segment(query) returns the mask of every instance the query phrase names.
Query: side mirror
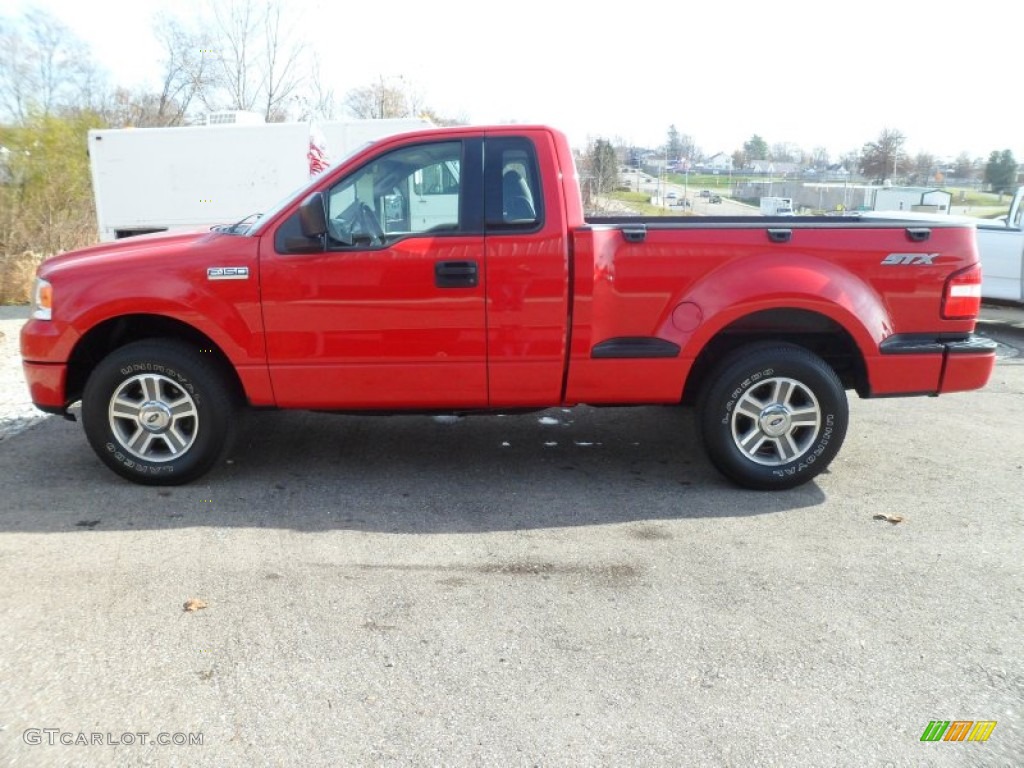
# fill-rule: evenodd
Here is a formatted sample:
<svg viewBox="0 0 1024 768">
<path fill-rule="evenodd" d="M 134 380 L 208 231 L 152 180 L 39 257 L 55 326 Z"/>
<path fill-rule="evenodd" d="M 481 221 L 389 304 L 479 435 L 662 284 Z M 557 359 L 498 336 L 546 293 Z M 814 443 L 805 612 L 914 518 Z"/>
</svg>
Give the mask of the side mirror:
<svg viewBox="0 0 1024 768">
<path fill-rule="evenodd" d="M 314 192 L 301 203 L 298 212 L 302 234 L 308 238 L 319 238 L 327 233 L 327 223 L 324 198 L 322 192 Z"/>
</svg>

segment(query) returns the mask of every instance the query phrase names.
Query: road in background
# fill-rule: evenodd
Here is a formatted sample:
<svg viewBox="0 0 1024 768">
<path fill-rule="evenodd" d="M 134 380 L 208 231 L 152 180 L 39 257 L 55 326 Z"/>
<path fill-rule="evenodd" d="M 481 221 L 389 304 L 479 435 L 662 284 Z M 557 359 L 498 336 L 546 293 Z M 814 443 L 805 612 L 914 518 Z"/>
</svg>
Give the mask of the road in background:
<svg viewBox="0 0 1024 768">
<path fill-rule="evenodd" d="M 761 216 L 758 208 L 731 199 L 719 189 L 708 189 L 709 195 L 705 197 L 700 196 L 700 188 L 687 184 L 675 184 L 641 172 L 633 172 L 621 175 L 621 182 L 632 190 L 645 193 L 656 199 L 664 200 L 664 209 L 671 214 L 683 215 L 687 212 L 703 216 Z M 675 193 L 676 198 L 671 201 L 668 197 L 669 193 Z M 719 196 L 720 202 L 712 203 L 713 196 Z M 688 201 L 689 205 L 684 205 L 683 201 Z"/>
</svg>

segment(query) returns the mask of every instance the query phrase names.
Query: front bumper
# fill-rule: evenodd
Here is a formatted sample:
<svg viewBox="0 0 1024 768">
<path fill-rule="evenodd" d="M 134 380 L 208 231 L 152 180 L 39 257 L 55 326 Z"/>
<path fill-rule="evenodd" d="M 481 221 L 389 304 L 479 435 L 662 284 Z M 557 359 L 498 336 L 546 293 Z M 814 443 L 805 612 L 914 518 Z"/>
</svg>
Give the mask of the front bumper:
<svg viewBox="0 0 1024 768">
<path fill-rule="evenodd" d="M 62 363 L 57 364 L 23 361 L 23 368 L 31 399 L 35 406 L 44 412 L 58 414 L 62 414 L 68 404 L 65 400 L 67 372 L 67 365 Z"/>
</svg>

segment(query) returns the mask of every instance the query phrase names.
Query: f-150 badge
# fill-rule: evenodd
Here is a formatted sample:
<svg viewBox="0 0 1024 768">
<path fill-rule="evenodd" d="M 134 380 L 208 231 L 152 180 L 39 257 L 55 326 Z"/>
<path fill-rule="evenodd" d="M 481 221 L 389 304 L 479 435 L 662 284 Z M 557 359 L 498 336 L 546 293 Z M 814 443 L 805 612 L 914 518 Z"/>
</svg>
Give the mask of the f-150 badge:
<svg viewBox="0 0 1024 768">
<path fill-rule="evenodd" d="M 245 266 L 239 266 L 237 267 L 212 267 L 208 268 L 207 273 L 208 280 L 245 280 L 249 278 L 249 268 Z"/>
<path fill-rule="evenodd" d="M 934 260 L 941 254 L 937 253 L 926 254 L 918 253 L 891 253 L 882 260 L 881 264 L 886 266 L 899 265 L 928 266 L 934 265 Z"/>
</svg>

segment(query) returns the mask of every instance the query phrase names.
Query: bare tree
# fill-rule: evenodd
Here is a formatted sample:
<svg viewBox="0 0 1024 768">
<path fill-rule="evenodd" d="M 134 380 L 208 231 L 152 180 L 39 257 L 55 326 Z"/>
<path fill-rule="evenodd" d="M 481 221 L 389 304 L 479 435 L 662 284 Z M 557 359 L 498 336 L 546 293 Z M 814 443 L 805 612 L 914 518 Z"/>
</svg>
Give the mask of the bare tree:
<svg viewBox="0 0 1024 768">
<path fill-rule="evenodd" d="M 839 160 L 841 167 L 845 168 L 851 175 L 857 175 L 860 171 L 862 157 L 861 150 L 854 149 L 848 151 L 842 155 Z"/>
<path fill-rule="evenodd" d="M 344 104 L 349 113 L 357 119 L 378 119 L 412 117 L 416 115 L 417 100 L 405 83 L 399 78 L 398 83 L 385 80 L 384 76 L 379 76 L 378 82 L 351 90 L 345 95 Z"/>
<path fill-rule="evenodd" d="M 955 160 L 955 177 L 962 180 L 970 180 L 974 178 L 977 165 L 977 161 L 971 158 L 970 154 L 966 151 L 960 153 Z"/>
<path fill-rule="evenodd" d="M 680 149 L 682 158 L 692 165 L 699 159 L 701 152 L 694 139 L 690 134 L 680 134 Z"/>
<path fill-rule="evenodd" d="M 196 98 L 202 99 L 204 95 L 214 89 L 217 83 L 214 70 L 214 45 L 208 32 L 189 30 L 178 20 L 168 15 L 161 15 L 156 22 L 155 33 L 164 48 L 163 71 L 156 112 L 156 123 L 160 125 L 174 125 L 181 124 Z"/>
<path fill-rule="evenodd" d="M 773 161 L 780 162 L 794 162 L 798 160 L 801 154 L 799 149 L 793 144 L 788 142 L 778 142 L 771 145 L 769 156 Z"/>
<path fill-rule="evenodd" d="M 214 25 L 216 29 L 215 55 L 213 59 L 216 88 L 200 92 L 205 105 L 212 110 L 221 106 L 233 109 L 253 111 L 260 110 L 268 121 L 285 119 L 288 103 L 302 83 L 301 68 L 303 48 L 285 25 L 285 16 L 282 0 L 268 0 L 262 5 L 256 0 L 221 0 L 213 4 Z"/>
<path fill-rule="evenodd" d="M 227 0 L 227 3 L 213 3 L 213 11 L 217 34 L 214 58 L 216 73 L 217 90 L 223 90 L 226 96 L 224 106 L 230 109 L 251 110 L 257 104 L 259 81 L 254 40 L 259 30 L 259 20 L 252 0 Z M 215 92 L 203 93 L 204 104 L 211 109 L 218 108 Z"/>
<path fill-rule="evenodd" d="M 937 162 L 935 156 L 928 153 L 922 152 L 913 157 L 912 176 L 914 183 L 921 184 L 925 184 L 934 181 L 934 176 L 937 166 Z"/>
<path fill-rule="evenodd" d="M 66 26 L 44 10 L 29 10 L 21 19 L 0 19 L 0 109 L 19 123 L 24 123 L 31 112 L 50 115 L 62 110 L 91 108 L 97 106 L 101 95 L 103 78 L 86 45 Z"/>
<path fill-rule="evenodd" d="M 163 46 L 162 71 L 157 90 L 118 87 L 108 97 L 102 112 L 112 127 L 142 127 L 182 125 L 193 106 L 216 87 L 214 68 L 214 47 L 208 33 L 189 30 L 176 18 L 164 14 L 159 16 L 154 26 L 154 34 Z"/>
<path fill-rule="evenodd" d="M 906 164 L 906 157 L 901 151 L 907 137 L 896 129 L 884 128 L 876 140 L 865 144 L 861 153 L 860 164 L 862 172 L 867 178 L 883 181 L 898 175 L 901 157 Z"/>
<path fill-rule="evenodd" d="M 268 3 L 263 23 L 265 50 L 263 65 L 264 74 L 261 86 L 265 105 L 264 115 L 267 120 L 279 121 L 285 118 L 285 103 L 293 96 L 300 84 L 299 68 L 303 55 L 303 48 L 295 43 L 290 31 L 282 27 L 282 5 L 276 2 Z"/>
<path fill-rule="evenodd" d="M 309 77 L 304 88 L 298 97 L 298 101 L 301 106 L 299 117 L 304 120 L 312 120 L 319 119 L 332 120 L 336 118 L 340 109 L 339 102 L 335 90 L 325 82 L 322 72 L 322 63 L 319 56 L 314 52 L 311 60 Z"/>
</svg>

